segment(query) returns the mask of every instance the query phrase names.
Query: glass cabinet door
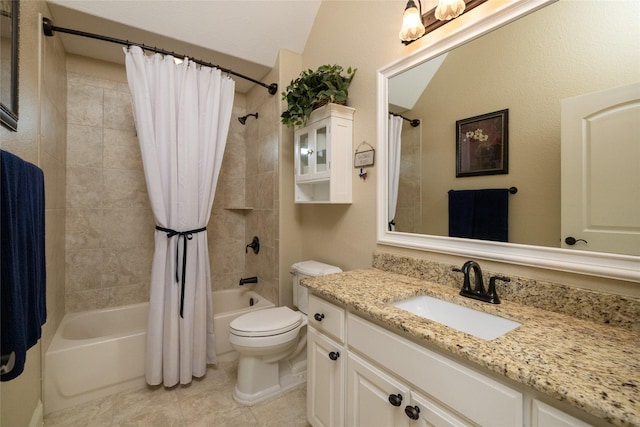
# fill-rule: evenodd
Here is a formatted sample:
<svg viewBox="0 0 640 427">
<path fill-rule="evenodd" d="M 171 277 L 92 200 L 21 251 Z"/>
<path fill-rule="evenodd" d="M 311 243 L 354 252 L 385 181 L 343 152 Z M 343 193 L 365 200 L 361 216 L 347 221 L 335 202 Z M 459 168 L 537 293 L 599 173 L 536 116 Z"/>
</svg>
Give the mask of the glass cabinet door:
<svg viewBox="0 0 640 427">
<path fill-rule="evenodd" d="M 328 169 L 328 161 L 327 157 L 328 153 L 327 146 L 327 126 L 322 127 L 317 129 L 315 134 L 316 138 L 315 163 L 315 172 L 318 173 L 326 172 Z"/>
<path fill-rule="evenodd" d="M 303 129 L 296 134 L 296 180 L 308 181 L 327 179 L 330 174 L 330 152 L 329 128 L 326 119 Z"/>
<path fill-rule="evenodd" d="M 309 133 L 304 133 L 299 136 L 298 147 L 298 154 L 297 152 L 298 160 L 298 175 L 303 176 L 309 174 L 309 160 L 310 156 L 309 137 Z"/>
</svg>

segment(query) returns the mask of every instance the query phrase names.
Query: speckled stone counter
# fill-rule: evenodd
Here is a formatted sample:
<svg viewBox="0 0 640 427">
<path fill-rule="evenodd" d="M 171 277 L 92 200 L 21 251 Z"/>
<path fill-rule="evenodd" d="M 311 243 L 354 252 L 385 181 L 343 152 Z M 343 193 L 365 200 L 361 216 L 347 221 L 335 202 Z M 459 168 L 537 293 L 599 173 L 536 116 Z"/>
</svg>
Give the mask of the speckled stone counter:
<svg viewBox="0 0 640 427">
<path fill-rule="evenodd" d="M 304 279 L 303 283 L 312 293 L 345 307 L 351 312 L 373 320 L 424 345 L 438 348 L 580 409 L 599 418 L 620 426 L 640 426 L 640 334 L 630 330 L 605 325 L 509 301 L 496 305 L 480 302 L 459 296 L 458 289 L 403 275 L 371 268 Z M 419 295 L 428 295 L 520 322 L 522 326 L 492 341 L 482 340 L 394 307 L 390 303 Z"/>
</svg>

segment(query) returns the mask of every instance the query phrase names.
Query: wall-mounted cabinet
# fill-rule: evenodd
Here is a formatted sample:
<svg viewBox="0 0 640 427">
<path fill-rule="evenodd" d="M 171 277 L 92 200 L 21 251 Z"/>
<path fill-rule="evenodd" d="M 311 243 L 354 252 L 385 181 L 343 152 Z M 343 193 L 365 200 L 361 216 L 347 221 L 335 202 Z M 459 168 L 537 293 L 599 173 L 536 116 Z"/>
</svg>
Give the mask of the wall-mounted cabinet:
<svg viewBox="0 0 640 427">
<path fill-rule="evenodd" d="M 347 204 L 352 202 L 352 176 L 353 170 L 351 158 L 352 152 L 353 117 L 355 109 L 337 104 L 328 104 L 313 111 L 306 127 L 295 130 L 295 203 L 330 203 Z"/>
</svg>

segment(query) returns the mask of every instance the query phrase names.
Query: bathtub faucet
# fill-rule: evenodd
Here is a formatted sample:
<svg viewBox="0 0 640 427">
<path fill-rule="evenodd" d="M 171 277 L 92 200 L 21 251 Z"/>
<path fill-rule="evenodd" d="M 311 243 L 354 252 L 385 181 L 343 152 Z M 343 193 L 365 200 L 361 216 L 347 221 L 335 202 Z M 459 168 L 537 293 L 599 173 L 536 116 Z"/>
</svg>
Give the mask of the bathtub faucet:
<svg viewBox="0 0 640 427">
<path fill-rule="evenodd" d="M 253 284 L 258 283 L 258 277 L 256 276 L 252 276 L 254 277 L 242 278 L 240 279 L 239 286 L 241 286 L 247 284 Z"/>
</svg>

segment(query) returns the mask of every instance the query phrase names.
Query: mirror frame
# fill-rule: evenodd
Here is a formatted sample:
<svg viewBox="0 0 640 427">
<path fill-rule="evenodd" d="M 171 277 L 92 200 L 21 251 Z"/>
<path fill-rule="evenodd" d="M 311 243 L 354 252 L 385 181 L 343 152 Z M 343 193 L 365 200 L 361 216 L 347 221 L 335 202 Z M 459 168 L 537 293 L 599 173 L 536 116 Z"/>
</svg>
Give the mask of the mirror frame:
<svg viewBox="0 0 640 427">
<path fill-rule="evenodd" d="M 19 67 L 18 63 L 19 59 L 19 1 L 15 0 L 11 0 L 11 20 L 12 24 L 11 35 L 11 62 L 10 67 L 11 77 L 10 75 L 11 82 L 10 91 L 8 100 L 0 100 L 0 123 L 12 131 L 17 131 L 18 117 L 18 77 Z M 8 106 L 4 101 L 8 102 Z"/>
<path fill-rule="evenodd" d="M 479 17 L 469 18 L 474 20 L 472 24 L 462 25 L 408 56 L 379 69 L 377 73 L 377 143 L 380 169 L 377 178 L 377 244 L 395 246 L 486 260 L 627 281 L 640 282 L 640 257 L 634 256 L 507 243 L 456 238 L 388 231 L 387 223 L 388 201 L 388 79 L 439 55 L 552 3 L 558 0 L 517 0 L 512 2 L 501 2 L 489 13 Z"/>
</svg>

